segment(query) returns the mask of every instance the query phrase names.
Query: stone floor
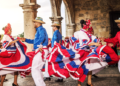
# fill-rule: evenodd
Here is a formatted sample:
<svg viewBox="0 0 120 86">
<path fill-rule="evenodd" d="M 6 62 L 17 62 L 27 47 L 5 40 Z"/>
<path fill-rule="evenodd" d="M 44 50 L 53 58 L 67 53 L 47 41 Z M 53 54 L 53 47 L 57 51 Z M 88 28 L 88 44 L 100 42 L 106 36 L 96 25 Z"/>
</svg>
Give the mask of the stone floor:
<svg viewBox="0 0 120 86">
<path fill-rule="evenodd" d="M 92 78 L 93 82 L 93 86 L 120 86 L 120 75 L 118 71 L 117 67 L 108 67 L 110 68 L 106 68 L 100 72 L 98 73 L 100 74 L 96 74 L 100 77 L 98 78 L 93 78 L 95 77 Z M 64 79 L 64 82 L 62 83 L 57 83 L 54 81 L 58 78 L 54 77 L 52 77 L 52 80 L 50 81 L 45 82 L 47 86 L 77 86 L 77 81 L 73 80 L 72 78 Z M 19 86 L 35 86 L 35 85 L 31 76 L 27 76 L 27 77 L 23 79 L 24 78 L 19 77 L 18 80 L 18 82 Z M 4 83 L 4 86 L 12 86 L 13 78 L 13 76 L 9 74 L 9 76 L 8 74 L 6 78 L 10 81 Z M 86 86 L 86 84 L 87 80 L 86 79 L 84 83 L 82 83 L 82 86 Z"/>
</svg>

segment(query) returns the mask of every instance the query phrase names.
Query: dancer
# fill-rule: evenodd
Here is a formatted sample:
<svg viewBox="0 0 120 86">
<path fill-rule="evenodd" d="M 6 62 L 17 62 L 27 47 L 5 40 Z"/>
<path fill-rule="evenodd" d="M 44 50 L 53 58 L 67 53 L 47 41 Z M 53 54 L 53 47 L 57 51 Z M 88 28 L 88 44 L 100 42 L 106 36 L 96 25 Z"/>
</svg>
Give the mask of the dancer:
<svg viewBox="0 0 120 86">
<path fill-rule="evenodd" d="M 118 46 L 117 50 L 119 58 L 120 58 L 120 52 L 119 54 L 120 50 L 120 45 L 119 47 L 120 41 L 120 31 L 118 32 L 117 32 L 116 36 L 113 38 L 106 39 L 104 38 L 101 39 L 105 41 L 103 42 L 107 42 L 109 46 L 114 47 L 117 45 Z M 118 28 L 120 28 L 120 17 L 117 21 L 116 19 L 115 21 L 117 24 Z M 118 68 L 120 72 L 120 61 L 119 59 Z"/>
<path fill-rule="evenodd" d="M 3 86 L 3 81 L 5 80 L 6 74 L 10 73 L 14 73 L 14 81 L 12 85 L 14 86 L 18 86 L 17 80 L 18 74 L 17 70 L 18 71 L 25 71 L 29 69 L 31 65 L 31 63 L 29 62 L 31 62 L 30 58 L 25 55 L 26 51 L 26 49 L 27 47 L 21 42 L 17 39 L 15 41 L 14 39 L 11 35 L 12 31 L 11 25 L 9 23 L 7 26 L 3 28 L 3 29 L 5 33 L 2 40 L 3 46 L 4 49 L 3 48 L 0 52 L 0 64 L 1 62 L 0 67 L 1 71 L 0 69 L 0 75 L 2 75 L 1 83 L 0 86 Z M 6 53 L 3 55 L 1 54 Z M 4 50 L 5 50 L 6 51 L 1 51 Z"/>
<path fill-rule="evenodd" d="M 42 21 L 44 20 L 40 17 L 37 17 L 34 21 L 33 19 L 34 25 L 35 29 L 36 27 L 36 32 L 35 39 L 31 40 L 32 39 L 22 38 L 21 39 L 21 40 L 31 44 L 34 44 L 34 50 L 36 54 L 35 55 L 32 62 L 32 66 L 31 73 L 32 71 L 32 76 L 36 85 L 37 86 L 46 86 L 44 82 L 41 69 L 42 69 L 44 64 L 45 64 L 44 60 L 46 59 L 48 52 L 47 45 L 48 47 L 48 37 L 47 33 L 45 29 L 42 25 L 43 24 L 44 24 L 46 23 Z M 43 56 L 42 57 L 43 54 L 44 52 L 44 58 L 42 58 Z"/>
<path fill-rule="evenodd" d="M 117 32 L 116 36 L 114 38 L 110 38 L 108 39 L 102 38 L 102 40 L 103 40 L 109 44 L 110 45 L 112 46 L 110 47 L 113 47 L 117 45 L 119 45 L 120 41 L 120 36 L 119 38 L 120 32 L 120 31 L 118 32 Z M 118 28 L 120 28 L 120 17 L 117 21 L 116 19 L 115 21 L 117 24 Z M 119 57 L 120 57 L 120 56 L 119 55 Z"/>
<path fill-rule="evenodd" d="M 93 30 L 92 27 L 89 27 L 90 24 L 90 20 L 88 20 L 87 22 L 83 20 L 82 20 L 80 22 L 81 23 L 81 27 L 84 28 L 79 31 L 78 31 L 74 33 L 74 37 L 80 40 L 86 40 L 89 41 L 90 43 L 88 43 L 89 46 L 93 46 L 94 45 L 94 46 L 100 46 L 100 44 L 99 43 L 96 43 L 93 41 L 93 37 L 95 39 L 96 37 L 92 35 L 93 34 Z M 92 78 L 92 71 L 90 71 L 88 72 L 88 82 L 87 82 L 87 86 L 94 86 L 92 85 L 92 80 L 91 79 Z M 78 86 L 81 86 L 81 83 L 80 82 L 78 82 Z M 88 36 L 86 35 L 89 34 Z M 91 37 L 90 34 L 91 34 Z M 88 33 L 86 34 L 86 33 Z M 88 48 L 89 49 L 89 47 Z M 84 32 L 85 32 L 85 33 Z M 81 41 L 80 42 L 81 42 Z M 81 43 L 80 43 L 81 44 Z"/>
<path fill-rule="evenodd" d="M 59 33 L 60 25 L 58 22 L 56 22 L 52 25 L 54 33 L 52 39 L 52 46 L 51 46 L 53 49 L 54 45 L 55 41 L 56 42 L 60 44 L 61 46 L 62 44 L 62 36 L 60 32 Z M 60 78 L 60 77 L 56 80 L 54 81 L 56 82 L 63 82 L 63 78 Z"/>
<path fill-rule="evenodd" d="M 16 41 L 12 41 L 12 39 L 6 39 L 7 38 L 7 35 L 11 35 L 12 31 L 10 24 L 8 24 L 5 28 L 2 29 L 5 31 L 5 36 L 3 37 L 2 43 L 3 41 L 9 41 L 10 42 L 8 46 L 12 46 L 15 42 L 19 40 L 16 40 Z M 13 86 L 18 86 L 17 82 L 18 72 L 16 72 L 14 73 L 14 83 L 13 83 Z M 4 82 L 6 75 L 2 75 L 1 84 L 0 86 L 3 86 L 3 82 Z M 6 35 L 6 34 L 8 34 Z M 6 37 L 5 36 L 6 36 Z"/>
<path fill-rule="evenodd" d="M 54 32 L 51 43 L 51 48 L 55 47 L 54 46 L 55 41 L 56 42 L 60 44 L 61 46 L 62 42 L 62 36 L 60 32 L 59 33 L 60 25 L 58 22 L 55 22 L 52 26 Z M 59 78 L 60 79 L 54 81 L 58 82 L 63 82 L 63 78 Z M 45 78 L 45 81 L 51 80 L 51 78 Z M 49 68 L 47 67 L 49 66 L 44 67 L 47 68 Z M 48 69 L 47 69 L 47 73 L 48 71 Z M 50 52 L 51 52 L 51 51 L 50 50 Z"/>
</svg>

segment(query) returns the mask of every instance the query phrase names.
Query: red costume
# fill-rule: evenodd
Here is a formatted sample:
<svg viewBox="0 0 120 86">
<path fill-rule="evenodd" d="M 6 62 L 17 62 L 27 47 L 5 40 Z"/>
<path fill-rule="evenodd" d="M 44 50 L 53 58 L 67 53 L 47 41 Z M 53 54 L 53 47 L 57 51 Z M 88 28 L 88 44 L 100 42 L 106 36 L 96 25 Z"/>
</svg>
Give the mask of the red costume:
<svg viewBox="0 0 120 86">
<path fill-rule="evenodd" d="M 115 47 L 119 42 L 120 44 L 120 31 L 118 32 L 117 32 L 116 36 L 113 38 L 105 39 L 104 41 L 108 43 L 113 43 Z"/>
</svg>

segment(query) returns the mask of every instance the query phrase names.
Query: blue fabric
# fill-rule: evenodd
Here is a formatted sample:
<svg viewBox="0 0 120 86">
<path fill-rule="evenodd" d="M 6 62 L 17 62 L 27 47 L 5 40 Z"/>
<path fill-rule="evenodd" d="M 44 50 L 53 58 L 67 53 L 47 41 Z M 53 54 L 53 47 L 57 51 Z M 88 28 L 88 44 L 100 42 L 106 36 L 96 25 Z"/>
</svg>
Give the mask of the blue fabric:
<svg viewBox="0 0 120 86">
<path fill-rule="evenodd" d="M 24 41 L 30 44 L 34 44 L 34 40 L 31 39 L 27 39 Z"/>
<path fill-rule="evenodd" d="M 62 61 L 63 57 L 60 53 L 57 57 L 56 62 L 58 62 Z"/>
<path fill-rule="evenodd" d="M 58 62 L 59 67 L 62 69 L 64 69 L 65 64 L 61 61 L 62 62 Z"/>
<path fill-rule="evenodd" d="M 89 71 L 83 63 L 82 67 L 84 74 L 87 75 Z"/>
<path fill-rule="evenodd" d="M 75 52 L 74 52 L 70 49 L 71 50 L 67 50 L 70 55 L 70 58 L 74 59 L 75 57 Z"/>
<path fill-rule="evenodd" d="M 54 42 L 57 41 L 55 42 L 59 43 L 60 39 L 62 44 L 62 36 L 60 32 L 58 31 L 60 30 L 56 30 L 53 35 L 51 43 L 51 47 L 54 47 Z"/>
<path fill-rule="evenodd" d="M 47 46 L 48 44 L 48 36 L 46 31 L 44 27 L 43 29 L 43 26 L 39 26 L 41 27 L 36 28 L 36 32 L 35 37 L 32 41 L 31 39 L 26 39 L 25 42 L 32 44 L 34 44 L 34 49 L 37 49 L 39 47 L 36 45 L 40 45 L 42 43 L 43 46 Z"/>
<path fill-rule="evenodd" d="M 72 61 L 69 63 L 72 67 L 73 68 L 79 68 L 79 64 L 78 66 L 74 61 Z"/>
</svg>

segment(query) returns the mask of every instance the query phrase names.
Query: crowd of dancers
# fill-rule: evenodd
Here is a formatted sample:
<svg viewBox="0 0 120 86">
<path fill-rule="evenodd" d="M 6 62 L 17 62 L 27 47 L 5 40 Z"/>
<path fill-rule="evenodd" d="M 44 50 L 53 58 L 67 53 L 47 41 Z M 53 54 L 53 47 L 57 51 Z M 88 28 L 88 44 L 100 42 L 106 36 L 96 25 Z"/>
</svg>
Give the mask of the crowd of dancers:
<svg viewBox="0 0 120 86">
<path fill-rule="evenodd" d="M 45 82 L 43 81 L 50 80 L 51 80 L 51 76 L 54 75 L 55 77 L 59 77 L 59 79 L 55 82 L 62 82 L 64 78 L 65 79 L 70 77 L 74 79 L 74 80 L 78 80 L 78 86 L 82 86 L 81 85 L 85 80 L 87 75 L 88 80 L 87 82 L 87 86 L 93 86 L 92 81 L 92 76 L 102 70 L 108 65 L 116 64 L 116 63 L 120 64 L 119 59 L 120 58 L 115 52 L 112 48 L 120 43 L 120 32 L 118 32 L 114 38 L 104 39 L 106 38 L 99 38 L 95 36 L 94 35 L 94 31 L 92 27 L 91 28 L 91 24 L 90 20 L 81 20 L 80 23 L 82 28 L 78 31 L 74 33 L 73 37 L 65 37 L 65 40 L 62 40 L 62 36 L 59 30 L 61 26 L 57 21 L 53 25 L 52 23 L 52 28 L 54 32 L 52 39 L 49 39 L 46 30 L 42 25 L 42 24 L 46 24 L 45 23 L 41 17 L 38 17 L 34 20 L 33 20 L 36 31 L 35 37 L 34 39 L 20 38 L 19 37 L 15 39 L 11 36 L 12 30 L 11 25 L 9 24 L 3 28 L 5 34 L 4 35 L 0 43 L 0 68 L 1 82 L 0 86 L 3 86 L 3 83 L 5 80 L 6 75 L 9 74 L 14 73 L 14 80 L 12 86 L 19 86 L 17 82 L 18 74 L 22 75 L 21 76 L 21 77 L 25 77 L 31 73 L 36 86 L 46 86 Z M 27 48 L 27 46 L 23 43 L 25 42 L 34 45 L 33 50 L 30 52 L 26 52 Z M 120 19 L 116 20 L 115 21 L 120 29 Z M 106 45 L 102 45 L 102 42 L 106 42 Z M 44 77 L 43 75 L 42 71 L 43 73 L 44 71 Z"/>
</svg>

